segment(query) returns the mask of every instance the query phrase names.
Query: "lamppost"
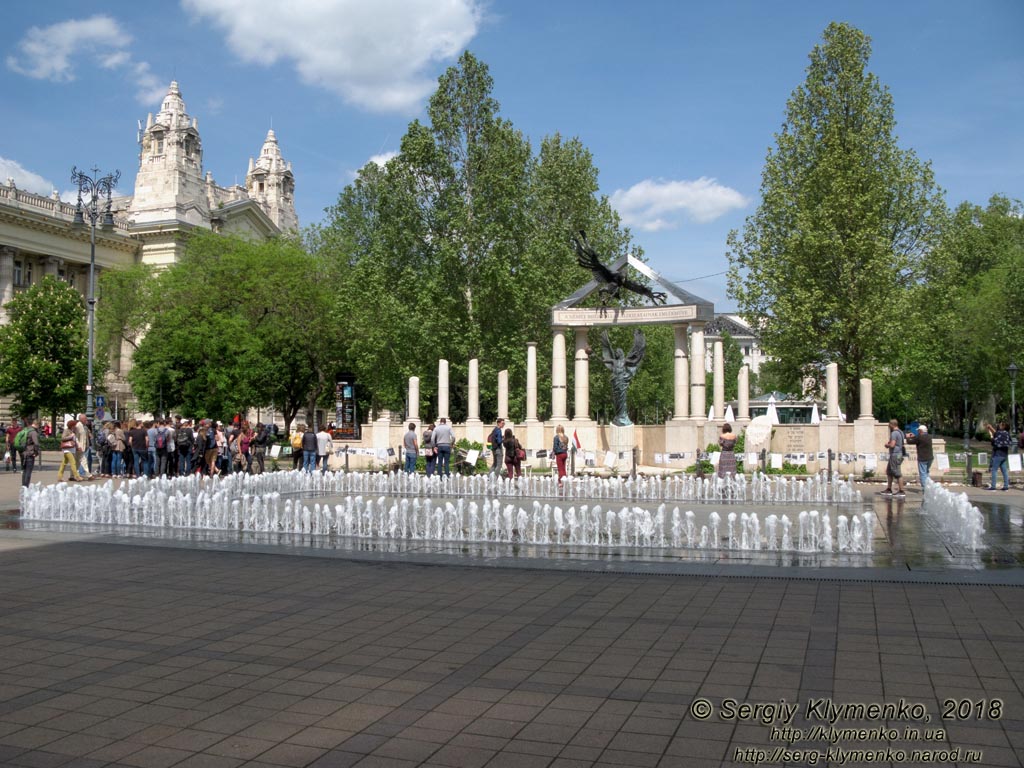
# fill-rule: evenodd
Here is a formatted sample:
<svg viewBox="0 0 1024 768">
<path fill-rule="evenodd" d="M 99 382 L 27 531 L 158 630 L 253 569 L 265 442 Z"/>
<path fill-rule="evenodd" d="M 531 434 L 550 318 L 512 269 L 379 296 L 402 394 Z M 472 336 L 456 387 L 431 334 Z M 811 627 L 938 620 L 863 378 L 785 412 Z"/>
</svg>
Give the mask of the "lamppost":
<svg viewBox="0 0 1024 768">
<path fill-rule="evenodd" d="M 969 451 L 969 432 L 968 409 L 969 380 L 965 377 L 962 377 L 961 384 L 964 396 L 964 450 L 966 458 L 966 464 L 965 475 L 967 484 L 972 483 L 971 470 L 971 455 Z"/>
<path fill-rule="evenodd" d="M 1011 382 L 1011 435 L 1015 435 L 1017 430 L 1016 411 L 1015 388 L 1015 381 L 1019 368 L 1012 360 L 1007 369 Z"/>
<path fill-rule="evenodd" d="M 968 381 L 966 375 L 961 381 L 961 385 L 964 389 L 964 453 L 967 453 L 970 437 L 968 431 L 967 404 L 967 395 L 971 388 L 971 382 Z"/>
<path fill-rule="evenodd" d="M 92 168 L 92 177 L 73 166 L 71 178 L 72 182 L 78 186 L 78 199 L 73 222 L 73 226 L 80 228 L 85 226 L 85 216 L 89 218 L 90 232 L 90 261 L 87 303 L 88 319 L 88 357 L 86 399 L 86 416 L 91 421 L 94 415 L 94 402 L 93 379 L 95 332 L 95 259 L 97 222 L 100 216 L 100 201 L 105 195 L 106 199 L 101 226 L 105 229 L 112 229 L 114 225 L 111 207 L 112 203 L 112 193 L 120 177 L 120 171 L 100 177 L 98 168 Z M 86 199 L 83 204 L 83 195 Z"/>
</svg>

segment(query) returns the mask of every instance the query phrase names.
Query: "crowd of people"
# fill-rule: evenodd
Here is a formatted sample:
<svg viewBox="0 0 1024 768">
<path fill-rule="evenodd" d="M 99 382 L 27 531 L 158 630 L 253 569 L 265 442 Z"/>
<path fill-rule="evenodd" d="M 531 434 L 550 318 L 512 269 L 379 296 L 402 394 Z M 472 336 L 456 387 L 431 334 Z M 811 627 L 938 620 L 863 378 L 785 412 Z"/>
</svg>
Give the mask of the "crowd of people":
<svg viewBox="0 0 1024 768">
<path fill-rule="evenodd" d="M 209 476 L 243 472 L 257 474 L 266 471 L 266 454 L 278 438 L 277 425 L 255 424 L 240 419 L 228 424 L 211 420 L 168 419 L 113 421 L 92 425 L 83 413 L 76 419 L 67 420 L 60 434 L 61 461 L 58 470 L 58 482 L 64 481 L 66 473 L 71 482 L 89 481 L 97 477 L 149 478 L 197 473 Z M 36 458 L 40 455 L 40 441 L 48 432 L 34 419 L 23 422 L 15 419 L 6 430 L 6 467 L 15 472 L 20 459 L 22 466 L 22 485 L 29 485 Z M 325 473 L 333 446 L 331 434 L 326 425 L 317 432 L 300 423 L 291 436 L 293 468 L 312 472 L 318 467 Z"/>
</svg>

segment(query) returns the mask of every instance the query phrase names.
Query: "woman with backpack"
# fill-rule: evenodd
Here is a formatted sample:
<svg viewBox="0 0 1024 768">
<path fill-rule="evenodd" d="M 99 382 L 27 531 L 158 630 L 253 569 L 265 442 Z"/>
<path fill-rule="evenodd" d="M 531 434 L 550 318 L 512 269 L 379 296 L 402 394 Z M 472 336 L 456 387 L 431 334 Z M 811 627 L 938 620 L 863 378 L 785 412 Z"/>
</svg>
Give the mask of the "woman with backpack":
<svg viewBox="0 0 1024 768">
<path fill-rule="evenodd" d="M 510 479 L 514 478 L 518 478 L 522 476 L 522 461 L 525 456 L 525 452 L 517 438 L 515 437 L 512 428 L 506 428 L 503 440 L 503 446 L 505 453 L 505 462 L 507 475 Z"/>
<path fill-rule="evenodd" d="M 31 481 L 31 477 L 34 466 L 35 460 L 41 455 L 41 451 L 38 428 L 38 419 L 32 419 L 27 422 L 24 432 L 24 448 L 22 454 L 22 487 L 28 487 Z M 20 438 L 23 433 L 19 433 Z"/>
<path fill-rule="evenodd" d="M 1005 491 L 1009 490 L 1008 459 L 1009 450 L 1012 443 L 1011 437 L 1008 431 L 1008 423 L 1004 421 L 999 423 L 998 429 L 989 423 L 985 425 L 992 441 L 993 451 L 991 462 L 991 480 L 988 490 L 997 490 L 996 485 L 997 471 L 1001 470 L 1003 479 L 1003 486 L 1000 490 Z"/>
<path fill-rule="evenodd" d="M 558 480 L 560 485 L 566 475 L 566 464 L 568 456 L 568 452 L 569 442 L 563 425 L 558 425 L 554 436 L 552 452 L 556 460 Z"/>
</svg>

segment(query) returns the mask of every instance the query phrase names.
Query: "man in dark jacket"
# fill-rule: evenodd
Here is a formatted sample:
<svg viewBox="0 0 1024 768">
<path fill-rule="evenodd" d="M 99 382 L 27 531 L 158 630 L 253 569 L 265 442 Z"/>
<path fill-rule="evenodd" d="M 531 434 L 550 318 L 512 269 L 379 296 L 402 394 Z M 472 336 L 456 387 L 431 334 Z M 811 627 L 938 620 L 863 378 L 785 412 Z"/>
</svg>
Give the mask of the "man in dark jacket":
<svg viewBox="0 0 1024 768">
<path fill-rule="evenodd" d="M 33 419 L 28 422 L 28 427 L 29 431 L 26 438 L 24 451 L 22 455 L 22 486 L 28 487 L 31 481 L 31 477 L 35 461 L 40 455 L 40 441 L 38 427 L 38 419 Z"/>
<path fill-rule="evenodd" d="M 932 437 L 928 432 L 927 426 L 922 424 L 918 428 L 917 436 L 910 432 L 907 433 L 907 443 L 917 446 L 917 454 L 919 477 L 920 483 L 923 491 L 927 481 L 930 482 L 929 478 L 930 468 L 934 459 Z"/>
</svg>

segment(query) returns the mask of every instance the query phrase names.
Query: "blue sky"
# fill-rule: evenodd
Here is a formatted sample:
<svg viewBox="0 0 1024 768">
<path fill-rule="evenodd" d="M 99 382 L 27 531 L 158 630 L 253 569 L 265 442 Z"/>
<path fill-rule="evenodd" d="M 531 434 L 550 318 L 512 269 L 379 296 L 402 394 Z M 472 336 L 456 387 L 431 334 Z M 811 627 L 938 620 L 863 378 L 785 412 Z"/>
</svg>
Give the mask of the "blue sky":
<svg viewBox="0 0 1024 768">
<path fill-rule="evenodd" d="M 439 74 L 467 48 L 490 67 L 502 113 L 537 146 L 545 135 L 578 136 L 593 154 L 603 193 L 610 196 L 656 270 L 727 311 L 735 306 L 725 293 L 726 235 L 756 209 L 763 160 L 783 119 L 786 99 L 803 80 L 809 53 L 830 21 L 849 21 L 873 38 L 872 70 L 893 93 L 900 144 L 932 163 L 951 206 L 965 200 L 983 204 L 994 192 L 1024 199 L 1024 2 L 1017 0 L 862 2 L 684 2 L 401 0 L 186 0 L 160 3 L 50 1 L 7 5 L 0 33 L 0 182 L 12 175 L 23 189 L 69 191 L 71 166 L 122 170 L 121 191 L 130 193 L 137 168 L 136 122 L 157 109 L 171 79 L 177 79 L 190 114 L 198 118 L 206 168 L 222 186 L 244 181 L 249 156 L 256 156 L 271 126 L 294 169 L 300 223 L 316 223 L 366 161 L 395 151 L 410 120 L 424 117 L 424 105 Z"/>
</svg>

